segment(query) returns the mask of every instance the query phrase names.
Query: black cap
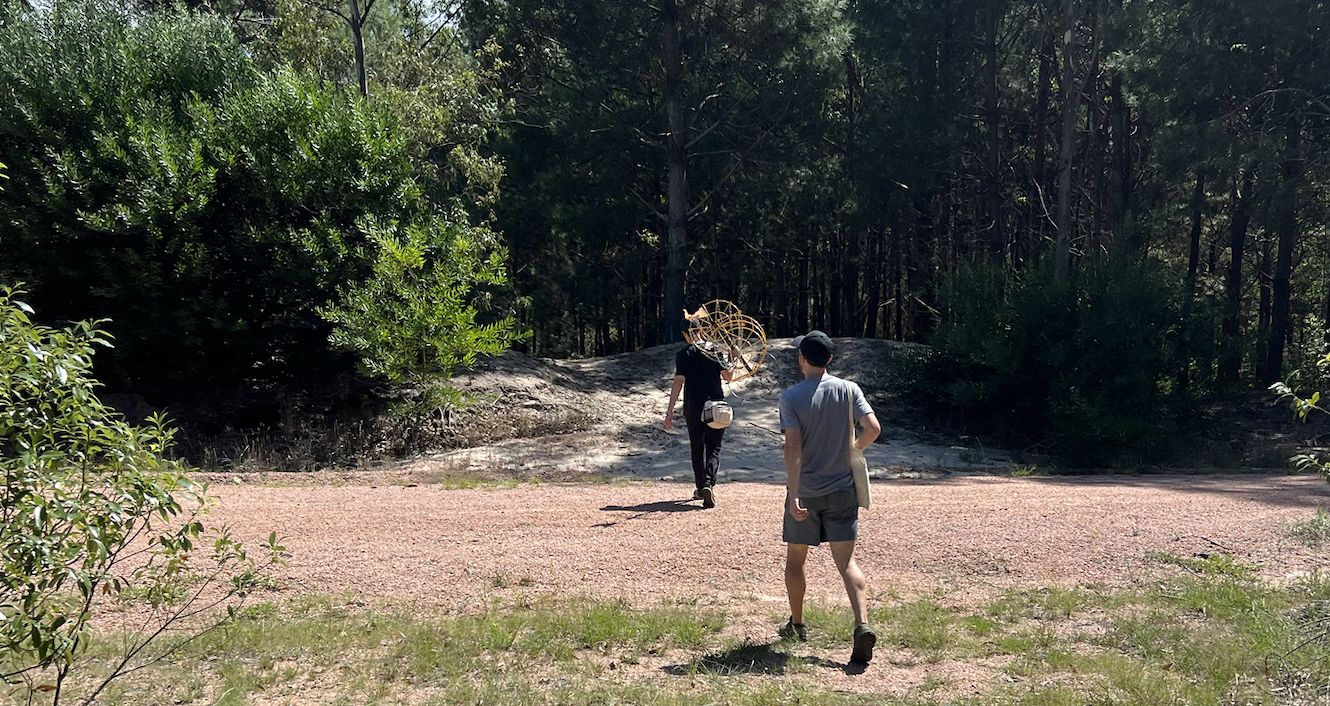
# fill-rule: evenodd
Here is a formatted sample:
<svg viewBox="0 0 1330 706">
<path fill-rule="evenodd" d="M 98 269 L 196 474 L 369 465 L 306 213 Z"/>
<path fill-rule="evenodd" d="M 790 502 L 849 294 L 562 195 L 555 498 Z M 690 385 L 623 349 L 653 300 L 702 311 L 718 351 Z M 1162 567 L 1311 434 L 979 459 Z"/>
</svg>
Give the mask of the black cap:
<svg viewBox="0 0 1330 706">
<path fill-rule="evenodd" d="M 818 367 L 825 367 L 831 358 L 834 351 L 834 345 L 831 339 L 821 331 L 813 330 L 806 334 L 795 338 L 793 343 L 809 362 Z"/>
</svg>

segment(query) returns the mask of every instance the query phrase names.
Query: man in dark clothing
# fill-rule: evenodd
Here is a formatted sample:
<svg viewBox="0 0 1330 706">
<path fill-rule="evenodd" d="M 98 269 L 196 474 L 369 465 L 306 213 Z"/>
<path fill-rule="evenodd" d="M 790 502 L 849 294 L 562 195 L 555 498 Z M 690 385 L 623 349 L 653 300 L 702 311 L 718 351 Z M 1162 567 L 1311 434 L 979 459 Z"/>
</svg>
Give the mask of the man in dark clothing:
<svg viewBox="0 0 1330 706">
<path fill-rule="evenodd" d="M 696 487 L 693 499 L 701 499 L 705 508 L 715 507 L 714 493 L 724 428 L 713 428 L 702 421 L 703 406 L 708 400 L 724 400 L 721 380 L 731 381 L 732 371 L 705 355 L 699 348 L 698 333 L 701 325 L 697 320 L 685 318 L 680 329 L 689 345 L 676 354 L 676 370 L 664 423 L 665 431 L 673 430 L 673 414 L 681 389 L 683 393 L 683 411 L 689 436 Z"/>
</svg>

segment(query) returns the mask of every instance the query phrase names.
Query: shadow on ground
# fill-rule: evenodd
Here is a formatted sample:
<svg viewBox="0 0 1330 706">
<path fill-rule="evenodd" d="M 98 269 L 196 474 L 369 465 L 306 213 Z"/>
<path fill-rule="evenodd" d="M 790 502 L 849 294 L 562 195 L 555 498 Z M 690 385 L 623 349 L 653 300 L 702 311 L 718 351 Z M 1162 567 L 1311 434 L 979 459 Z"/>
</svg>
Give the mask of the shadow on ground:
<svg viewBox="0 0 1330 706">
<path fill-rule="evenodd" d="M 812 656 L 797 656 L 778 649 L 780 642 L 761 644 L 746 642 L 729 649 L 706 654 L 687 664 L 669 665 L 662 668 L 665 673 L 676 676 L 684 676 L 697 673 L 723 676 L 756 674 L 769 675 L 783 675 L 805 665 L 817 666 L 842 670 L 849 674 L 862 674 L 865 670 L 865 665 L 839 663 Z"/>
<path fill-rule="evenodd" d="M 600 509 L 604 512 L 624 512 L 635 513 L 618 520 L 595 524 L 594 527 L 608 527 L 657 513 L 675 513 L 695 511 L 705 509 L 699 504 L 691 503 L 685 500 L 670 500 L 644 503 L 630 506 L 612 505 L 606 505 Z"/>
</svg>

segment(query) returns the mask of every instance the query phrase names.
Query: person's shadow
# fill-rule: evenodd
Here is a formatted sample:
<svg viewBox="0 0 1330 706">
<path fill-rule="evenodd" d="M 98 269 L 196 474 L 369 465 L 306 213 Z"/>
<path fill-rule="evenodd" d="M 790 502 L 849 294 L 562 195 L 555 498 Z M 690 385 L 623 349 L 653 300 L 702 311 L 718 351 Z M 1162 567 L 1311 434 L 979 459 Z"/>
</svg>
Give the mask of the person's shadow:
<svg viewBox="0 0 1330 706">
<path fill-rule="evenodd" d="M 631 506 L 609 505 L 600 508 L 604 512 L 622 512 L 635 513 L 618 520 L 595 524 L 594 527 L 609 527 L 623 522 L 632 520 L 656 513 L 674 513 L 696 511 L 703 509 L 700 504 L 693 504 L 686 500 L 671 500 L 643 503 Z"/>
<path fill-rule="evenodd" d="M 771 675 L 782 675 L 801 665 L 813 665 L 828 668 L 841 669 L 851 675 L 863 674 L 868 665 L 851 663 L 845 664 L 811 656 L 796 656 L 775 648 L 780 642 L 762 644 L 745 642 L 730 649 L 706 654 L 688 663 L 664 666 L 661 671 L 674 676 L 685 676 L 700 673 L 723 676 L 756 674 Z"/>
</svg>

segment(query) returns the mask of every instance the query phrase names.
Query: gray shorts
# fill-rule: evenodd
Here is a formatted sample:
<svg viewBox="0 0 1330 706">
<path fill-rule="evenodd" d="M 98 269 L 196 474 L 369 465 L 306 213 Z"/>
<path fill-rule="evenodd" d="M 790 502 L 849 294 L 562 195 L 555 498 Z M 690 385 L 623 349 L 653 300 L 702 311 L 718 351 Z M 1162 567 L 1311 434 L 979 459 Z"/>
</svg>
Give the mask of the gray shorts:
<svg viewBox="0 0 1330 706">
<path fill-rule="evenodd" d="M 787 500 L 784 514 L 783 531 L 783 542 L 790 544 L 817 546 L 822 542 L 857 541 L 859 509 L 855 487 L 851 487 L 822 497 L 802 498 L 802 504 L 810 513 L 804 521 L 796 521 L 790 513 Z"/>
</svg>

